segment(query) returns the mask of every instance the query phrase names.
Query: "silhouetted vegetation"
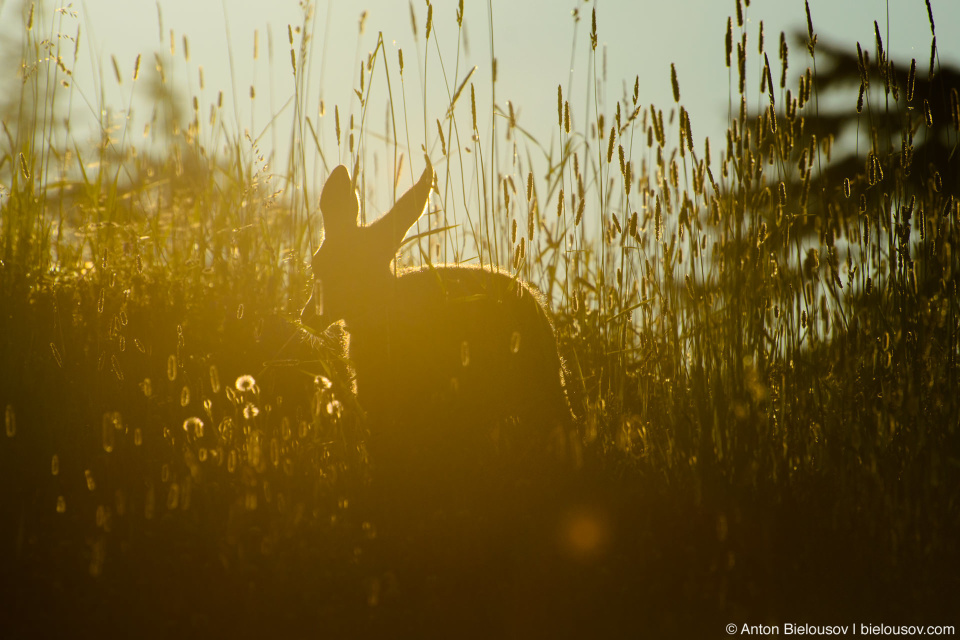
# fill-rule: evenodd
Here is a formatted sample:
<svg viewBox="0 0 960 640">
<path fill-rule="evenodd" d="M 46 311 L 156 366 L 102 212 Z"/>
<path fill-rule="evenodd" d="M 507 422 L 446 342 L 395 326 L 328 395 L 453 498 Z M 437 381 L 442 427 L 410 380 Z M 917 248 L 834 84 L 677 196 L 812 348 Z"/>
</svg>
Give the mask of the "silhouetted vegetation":
<svg viewBox="0 0 960 640">
<path fill-rule="evenodd" d="M 340 327 L 310 338 L 298 321 L 310 289 L 309 258 L 319 238 L 314 197 L 326 176 L 321 150 L 360 176 L 362 216 L 378 185 L 365 112 L 371 84 L 384 82 L 382 46 L 366 59 L 358 118 L 338 111 L 296 123 L 286 174 L 270 174 L 257 139 L 225 132 L 221 102 L 189 107 L 157 55 L 149 92 L 161 107 L 142 149 L 104 107 L 97 141 L 78 140 L 68 125 L 71 54 L 27 27 L 43 19 L 71 37 L 71 14 L 25 13 L 22 77 L 8 87 L 0 163 L 0 404 L 6 431 L 0 443 L 0 625 L 19 637 L 49 631 L 167 637 L 172 635 L 584 637 L 718 637 L 726 624 L 955 624 L 960 526 L 960 252 L 960 71 L 938 63 L 896 61 L 882 44 L 818 43 L 813 26 L 792 51 L 783 34 L 758 79 L 749 78 L 746 8 L 739 3 L 727 35 L 733 112 L 726 141 L 695 141 L 674 70 L 675 103 L 666 111 L 643 102 L 640 85 L 607 113 L 570 114 L 583 100 L 558 89 L 556 129 L 560 143 L 541 167 L 531 139 L 508 107 L 495 136 L 471 108 L 469 74 L 448 64 L 450 103 L 427 111 L 428 133 L 411 150 L 389 133 L 385 175 L 405 177 L 421 143 L 438 171 L 420 235 L 399 255 L 400 264 L 449 263 L 494 265 L 541 289 L 551 305 L 582 451 L 546 479 L 517 469 L 512 491 L 405 512 L 386 500 L 367 457 L 367 418 L 355 399 Z M 299 87 L 313 44 L 309 3 L 292 49 Z M 410 91 L 391 60 L 392 101 Z M 431 22 L 417 37 L 460 28 Z"/>
</svg>

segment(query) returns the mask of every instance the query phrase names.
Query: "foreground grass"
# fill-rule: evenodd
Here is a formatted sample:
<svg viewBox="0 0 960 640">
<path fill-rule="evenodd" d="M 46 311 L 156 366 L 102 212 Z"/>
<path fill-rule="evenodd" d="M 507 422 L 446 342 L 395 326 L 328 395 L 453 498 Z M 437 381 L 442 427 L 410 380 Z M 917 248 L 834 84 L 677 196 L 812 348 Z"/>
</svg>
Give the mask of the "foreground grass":
<svg viewBox="0 0 960 640">
<path fill-rule="evenodd" d="M 308 285 L 309 207 L 286 190 L 309 170 L 295 159 L 281 180 L 259 171 L 255 145 L 238 134 L 233 155 L 214 156 L 201 120 L 154 128 L 159 154 L 136 154 L 115 145 L 69 148 L 99 162 L 96 174 L 79 173 L 37 135 L 56 121 L 22 98 L 3 163 L 0 388 L 6 438 L 0 444 L 4 626 L 24 634 L 41 626 L 130 634 L 417 635 L 431 629 L 462 635 L 718 635 L 726 623 L 952 622 L 958 563 L 960 442 L 958 259 L 960 224 L 955 148 L 960 124 L 955 71 L 888 64 L 879 36 L 872 59 L 846 55 L 865 91 L 842 119 L 818 115 L 815 99 L 841 81 L 847 65 L 816 75 L 812 63 L 845 58 L 808 35 L 798 54 L 781 39 L 780 60 L 811 60 L 795 95 L 764 65 L 760 98 L 748 98 L 747 34 L 738 18 L 730 20 L 731 101 L 741 104 L 724 144 L 697 150 L 676 81 L 674 116 L 639 103 L 639 90 L 609 113 L 588 114 L 595 134 L 574 129 L 562 88 L 557 122 L 562 149 L 544 171 L 515 159 L 477 195 L 451 196 L 480 165 L 460 169 L 448 144 L 457 129 L 482 136 L 466 102 L 450 109 L 428 150 L 447 159 L 431 227 L 460 228 L 424 238 L 422 254 L 499 264 L 538 284 L 552 302 L 585 452 L 580 466 L 544 485 L 526 477 L 516 491 L 426 510 L 386 504 L 366 461 L 363 415 L 352 399 L 338 335 L 308 341 L 294 322 Z M 831 148 L 849 125 L 862 132 L 858 149 Z M 175 92 L 158 78 L 156 91 L 176 113 Z M 37 65 L 26 85 L 58 70 Z M 497 157 L 504 140 L 491 136 L 488 149 Z"/>
</svg>

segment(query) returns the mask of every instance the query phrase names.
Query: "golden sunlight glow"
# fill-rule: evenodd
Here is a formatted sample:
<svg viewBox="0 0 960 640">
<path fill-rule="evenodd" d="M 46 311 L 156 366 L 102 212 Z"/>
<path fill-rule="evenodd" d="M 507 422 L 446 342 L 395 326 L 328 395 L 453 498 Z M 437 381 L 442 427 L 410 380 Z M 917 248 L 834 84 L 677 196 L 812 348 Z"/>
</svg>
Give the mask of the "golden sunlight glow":
<svg viewBox="0 0 960 640">
<path fill-rule="evenodd" d="M 604 513 L 594 508 L 586 507 L 579 507 L 567 513 L 561 521 L 559 532 L 560 549 L 565 555 L 580 561 L 596 560 L 606 552 L 612 533 L 608 518 Z"/>
</svg>

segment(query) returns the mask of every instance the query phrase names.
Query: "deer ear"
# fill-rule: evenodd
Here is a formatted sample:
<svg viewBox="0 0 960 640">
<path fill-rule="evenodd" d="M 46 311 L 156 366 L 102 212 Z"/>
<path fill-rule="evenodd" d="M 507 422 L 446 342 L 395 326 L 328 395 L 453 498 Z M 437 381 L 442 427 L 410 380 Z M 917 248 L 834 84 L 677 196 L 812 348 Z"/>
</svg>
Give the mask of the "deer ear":
<svg viewBox="0 0 960 640">
<path fill-rule="evenodd" d="M 414 225 L 424 211 L 434 179 L 434 173 L 429 158 L 425 156 L 426 166 L 421 176 L 415 185 L 408 190 L 396 203 L 393 208 L 376 221 L 367 227 L 376 246 L 392 256 L 399 248 L 408 229 Z"/>
<path fill-rule="evenodd" d="M 359 203 L 350 178 L 349 172 L 343 165 L 339 165 L 332 171 L 325 184 L 320 197 L 320 207 L 323 217 L 325 231 L 328 236 L 331 232 L 336 235 L 346 229 L 356 227 L 359 213 Z"/>
</svg>

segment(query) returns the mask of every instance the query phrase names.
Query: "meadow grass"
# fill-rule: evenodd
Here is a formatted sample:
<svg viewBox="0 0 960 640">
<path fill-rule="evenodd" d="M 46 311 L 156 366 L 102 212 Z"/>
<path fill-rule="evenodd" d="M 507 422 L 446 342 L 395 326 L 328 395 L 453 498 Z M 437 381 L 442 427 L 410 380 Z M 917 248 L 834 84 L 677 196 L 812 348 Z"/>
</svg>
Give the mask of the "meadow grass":
<svg viewBox="0 0 960 640">
<path fill-rule="evenodd" d="M 572 114 L 571 97 L 557 87 L 557 148 L 541 163 L 513 149 L 540 148 L 490 87 L 475 86 L 455 61 L 432 55 L 437 31 L 459 39 L 462 24 L 423 24 L 424 77 L 448 87 L 449 103 L 421 141 L 411 141 L 403 69 L 379 46 L 364 62 L 360 113 L 348 119 L 335 108 L 335 145 L 307 115 L 310 10 L 291 44 L 298 114 L 285 167 L 267 169 L 260 141 L 222 126 L 222 97 L 203 108 L 165 74 L 136 79 L 160 106 L 143 148 L 105 108 L 97 144 L 76 140 L 70 130 L 71 14 L 25 14 L 20 92 L 5 103 L 0 208 L 0 400 L 6 428 L 0 451 L 4 624 L 25 633 L 35 624 L 144 633 L 410 634 L 446 629 L 497 635 L 541 635 L 573 629 L 602 636 L 633 629 L 663 636 L 718 635 L 726 622 L 834 624 L 861 621 L 951 623 L 960 529 L 960 311 L 958 299 L 960 75 L 937 60 L 900 63 L 877 42 L 838 46 L 816 41 L 815 23 L 797 40 L 762 41 L 739 1 L 728 25 L 731 119 L 725 140 L 695 140 L 675 68 L 670 68 L 675 104 L 646 105 L 640 85 L 608 111 Z M 539 287 L 551 304 L 581 440 L 582 461 L 545 496 L 510 496 L 476 514 L 441 510 L 401 530 L 386 520 L 370 481 L 362 409 L 356 404 L 339 331 L 308 339 L 296 321 L 309 289 L 309 256 L 319 237 L 315 203 L 303 195 L 321 187 L 329 157 L 345 158 L 363 175 L 385 136 L 394 198 L 421 144 L 438 168 L 437 190 L 402 263 L 455 262 L 498 266 Z M 389 131 L 375 133 L 366 114 L 373 83 L 388 84 Z M 840 94 L 846 110 L 821 113 L 820 98 Z M 477 114 L 475 93 L 489 90 L 495 113 Z M 379 186 L 371 172 L 359 182 L 365 202 Z M 596 68 L 596 21 L 587 65 Z"/>
</svg>

